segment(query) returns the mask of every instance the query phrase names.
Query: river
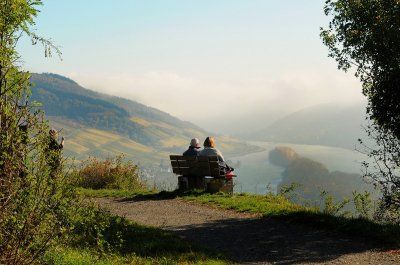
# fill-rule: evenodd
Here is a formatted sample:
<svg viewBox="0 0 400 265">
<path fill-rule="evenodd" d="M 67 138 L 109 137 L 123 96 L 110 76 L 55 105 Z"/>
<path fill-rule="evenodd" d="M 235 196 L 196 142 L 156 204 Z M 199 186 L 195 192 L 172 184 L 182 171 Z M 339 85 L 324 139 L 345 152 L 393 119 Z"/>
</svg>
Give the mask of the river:
<svg viewBox="0 0 400 265">
<path fill-rule="evenodd" d="M 312 145 L 305 145 L 285 143 L 259 142 L 251 142 L 251 144 L 257 145 L 266 149 L 265 151 L 237 157 L 233 157 L 227 158 L 234 163 L 240 162 L 240 167 L 235 169 L 237 176 L 235 190 L 237 192 L 247 192 L 251 193 L 264 194 L 269 191 L 276 192 L 277 186 L 281 180 L 281 175 L 284 169 L 270 163 L 268 158 L 269 152 L 277 146 L 287 146 L 293 149 L 300 155 L 322 163 L 331 171 L 340 171 L 350 173 L 361 173 L 361 162 L 367 158 L 359 152 L 347 149 L 324 146 Z"/>
</svg>

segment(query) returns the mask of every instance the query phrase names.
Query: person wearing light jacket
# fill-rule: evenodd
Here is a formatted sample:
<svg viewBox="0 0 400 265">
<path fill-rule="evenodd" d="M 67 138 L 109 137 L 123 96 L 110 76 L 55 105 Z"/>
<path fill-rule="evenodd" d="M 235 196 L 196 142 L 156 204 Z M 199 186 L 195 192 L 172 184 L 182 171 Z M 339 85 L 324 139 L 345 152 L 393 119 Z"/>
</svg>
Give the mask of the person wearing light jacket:
<svg viewBox="0 0 400 265">
<path fill-rule="evenodd" d="M 202 157 L 217 156 L 220 166 L 225 168 L 226 171 L 229 172 L 233 171 L 234 169 L 228 166 L 221 152 L 216 148 L 215 141 L 213 137 L 207 137 L 205 141 L 204 142 L 204 148 L 203 150 L 199 152 L 199 156 Z"/>
</svg>

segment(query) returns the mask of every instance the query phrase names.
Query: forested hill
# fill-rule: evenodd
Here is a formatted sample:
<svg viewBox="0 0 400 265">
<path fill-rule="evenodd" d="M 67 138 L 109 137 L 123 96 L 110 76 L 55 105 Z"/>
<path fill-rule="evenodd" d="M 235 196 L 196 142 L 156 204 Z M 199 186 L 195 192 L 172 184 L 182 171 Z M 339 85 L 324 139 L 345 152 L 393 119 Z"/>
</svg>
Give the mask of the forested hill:
<svg viewBox="0 0 400 265">
<path fill-rule="evenodd" d="M 32 91 L 32 99 L 42 103 L 46 115 L 57 128 L 64 128 L 64 132 L 69 138 L 68 152 L 75 156 L 81 157 L 83 153 L 88 155 L 105 156 L 110 153 L 116 153 L 121 152 L 139 156 L 155 154 L 159 155 L 159 151 L 170 152 L 181 152 L 191 138 L 195 137 L 202 138 L 206 137 L 208 132 L 189 122 L 183 121 L 169 114 L 134 101 L 95 92 L 84 88 L 71 79 L 55 74 L 45 73 L 47 74 L 32 74 L 31 80 L 33 84 Z M 222 149 L 232 153 L 238 150 L 246 152 L 257 148 L 224 137 L 219 137 Z"/>
</svg>

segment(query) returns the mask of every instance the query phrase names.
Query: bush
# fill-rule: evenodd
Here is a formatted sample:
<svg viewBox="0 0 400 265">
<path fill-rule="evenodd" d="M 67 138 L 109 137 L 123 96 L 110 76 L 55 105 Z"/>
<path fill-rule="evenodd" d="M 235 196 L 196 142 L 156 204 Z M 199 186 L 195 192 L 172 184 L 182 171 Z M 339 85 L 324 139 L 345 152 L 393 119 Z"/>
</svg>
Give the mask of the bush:
<svg viewBox="0 0 400 265">
<path fill-rule="evenodd" d="M 138 173 L 138 167 L 128 160 L 124 160 L 124 157 L 121 155 L 114 158 L 109 158 L 105 160 L 100 160 L 97 158 L 90 158 L 83 162 L 78 169 L 75 170 L 73 174 L 77 176 L 78 180 L 78 186 L 85 188 L 96 189 L 111 189 L 134 190 L 140 190 L 145 188 L 140 179 Z"/>
<path fill-rule="evenodd" d="M 126 220 L 120 217 L 114 216 L 92 204 L 86 204 L 78 203 L 71 207 L 69 214 L 69 219 L 70 229 L 68 235 L 62 243 L 75 247 L 93 247 L 101 251 L 106 251 L 121 246 L 123 242 L 121 227 L 125 227 L 127 225 Z"/>
</svg>

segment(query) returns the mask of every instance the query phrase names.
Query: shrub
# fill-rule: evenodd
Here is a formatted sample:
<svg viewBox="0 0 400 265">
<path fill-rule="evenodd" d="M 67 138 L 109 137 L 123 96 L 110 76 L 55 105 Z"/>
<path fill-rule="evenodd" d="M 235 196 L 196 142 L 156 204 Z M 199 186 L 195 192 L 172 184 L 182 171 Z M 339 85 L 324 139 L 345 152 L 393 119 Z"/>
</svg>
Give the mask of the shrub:
<svg viewBox="0 0 400 265">
<path fill-rule="evenodd" d="M 102 160 L 92 157 L 82 162 L 82 163 L 73 173 L 79 180 L 77 185 L 84 188 L 97 189 L 112 189 L 135 190 L 140 190 L 145 188 L 140 179 L 138 173 L 138 167 L 131 161 L 124 159 L 124 156 L 120 155 L 118 157 Z"/>
<path fill-rule="evenodd" d="M 44 44 L 45 55 L 50 55 L 52 51 L 59 51 L 49 41 L 38 36 L 32 28 L 42 0 L 26 0 L 10 1 L 0 0 L 0 6 L 0 153 L 0 264 L 15 265 L 36 264 L 41 256 L 65 231 L 66 212 L 72 198 L 72 190 L 61 174 L 62 166 L 60 154 L 52 154 L 52 149 L 49 144 L 49 127 L 37 103 L 30 99 L 31 92 L 30 75 L 21 68 L 21 58 L 16 49 L 19 39 L 24 35 L 32 40 L 32 44 Z"/>
<path fill-rule="evenodd" d="M 70 227 L 68 235 L 63 241 L 62 243 L 76 247 L 95 247 L 95 249 L 102 251 L 107 251 L 122 245 L 123 241 L 121 232 L 123 232 L 120 228 L 126 226 L 126 220 L 120 217 L 114 216 L 92 204 L 86 204 L 78 203 L 70 208 L 69 217 L 69 223 Z"/>
</svg>

